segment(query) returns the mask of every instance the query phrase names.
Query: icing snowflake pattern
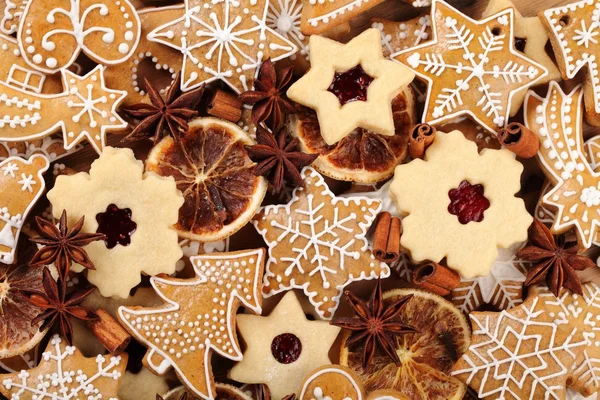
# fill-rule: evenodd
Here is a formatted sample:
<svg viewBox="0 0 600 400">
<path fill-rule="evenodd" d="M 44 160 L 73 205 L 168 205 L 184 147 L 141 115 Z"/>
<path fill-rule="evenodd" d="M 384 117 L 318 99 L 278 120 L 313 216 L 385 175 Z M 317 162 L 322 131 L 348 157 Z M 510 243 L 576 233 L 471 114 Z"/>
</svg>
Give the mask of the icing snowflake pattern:
<svg viewBox="0 0 600 400">
<path fill-rule="evenodd" d="M 381 209 L 381 205 L 379 201 L 357 196 L 343 198 L 334 196 L 325 183 L 321 175 L 309 166 L 301 171 L 307 187 L 295 189 L 292 200 L 286 205 L 268 206 L 262 208 L 255 218 L 254 225 L 269 246 L 269 257 L 264 281 L 263 294 L 268 297 L 293 288 L 303 289 L 320 316 L 325 319 L 330 319 L 338 306 L 343 288 L 353 281 L 388 277 L 390 273 L 389 266 L 377 261 L 368 249 L 368 243 L 365 237 L 367 230 Z"/>
<path fill-rule="evenodd" d="M 307 61 L 309 61 L 309 54 L 308 37 L 301 32 L 300 27 L 300 20 L 303 6 L 301 0 L 270 0 L 266 20 L 267 25 L 279 33 L 285 38 L 293 42 L 299 49 L 297 53 L 290 56 L 290 59 L 295 60 L 297 56 L 303 57 Z"/>
<path fill-rule="evenodd" d="M 583 92 L 580 85 L 569 94 L 565 94 L 556 82 L 551 82 L 545 99 L 530 91 L 526 97 L 524 113 L 527 127 L 538 134 L 541 144 L 538 155 L 547 176 L 555 186 L 542 198 L 542 202 L 556 210 L 556 217 L 552 228 L 554 232 L 559 233 L 574 227 L 581 248 L 590 248 L 593 243 L 598 243 L 597 235 L 600 224 L 599 203 L 600 205 L 600 173 L 594 171 L 584 153 L 582 131 L 582 100 Z"/>
<path fill-rule="evenodd" d="M 58 335 L 54 335 L 51 339 L 46 350 L 42 355 L 42 359 L 39 366 L 31 370 L 23 370 L 19 372 L 0 376 L 2 380 L 1 392 L 12 399 L 16 400 L 28 398 L 38 399 L 67 400 L 83 398 L 92 399 L 99 399 L 104 398 L 116 400 L 117 385 L 121 378 L 126 366 L 126 359 L 122 359 L 121 356 L 110 356 L 99 355 L 92 359 L 82 359 L 81 353 L 73 346 L 68 346 Z M 83 362 L 87 364 L 83 367 Z"/>
<path fill-rule="evenodd" d="M 505 125 L 507 121 L 513 92 L 533 84 L 548 74 L 546 69 L 515 50 L 513 44 L 513 9 L 508 9 L 481 21 L 475 21 L 465 16 L 442 1 L 434 1 L 432 8 L 433 32 L 434 40 L 405 51 L 393 54 L 392 57 L 412 68 L 420 77 L 428 81 L 428 94 L 423 121 L 431 123 L 443 122 L 467 113 L 489 131 L 494 132 Z"/>
<path fill-rule="evenodd" d="M 119 317 L 125 328 L 150 349 L 145 358 L 148 368 L 161 376 L 171 367 L 175 369 L 178 375 L 194 393 L 204 399 L 213 399 L 216 394 L 210 359 L 213 351 L 226 358 L 237 361 L 243 359 L 236 336 L 235 315 L 240 303 L 256 314 L 261 314 L 262 297 L 260 289 L 264 262 L 264 249 L 259 249 L 229 253 L 215 253 L 197 256 L 190 258 L 197 276 L 192 279 L 161 278 L 151 277 L 152 286 L 165 302 L 163 306 L 154 308 L 138 307 L 120 307 L 118 311 Z"/>
<path fill-rule="evenodd" d="M 52 95 L 38 94 L 10 87 L 0 81 L 0 115 L 5 115 L 0 120 L 0 141 L 27 141 L 45 137 L 62 129 L 64 148 L 70 150 L 85 138 L 99 154 L 104 149 L 106 132 L 125 128 L 128 124 L 115 112 L 127 92 L 108 89 L 104 84 L 103 67 L 100 65 L 82 78 L 67 70 L 61 70 L 64 88 L 63 93 Z"/>
<path fill-rule="evenodd" d="M 221 79 L 238 93 L 252 88 L 254 79 L 263 60 L 269 58 L 273 61 L 288 57 L 296 52 L 297 48 L 294 44 L 266 25 L 268 0 L 254 0 L 246 3 L 234 0 L 222 0 L 203 3 L 198 0 L 186 0 L 186 6 L 184 15 L 157 28 L 148 34 L 148 40 L 166 45 L 183 53 L 183 59 L 181 90 L 187 91 L 198 87 L 202 84 Z"/>
</svg>

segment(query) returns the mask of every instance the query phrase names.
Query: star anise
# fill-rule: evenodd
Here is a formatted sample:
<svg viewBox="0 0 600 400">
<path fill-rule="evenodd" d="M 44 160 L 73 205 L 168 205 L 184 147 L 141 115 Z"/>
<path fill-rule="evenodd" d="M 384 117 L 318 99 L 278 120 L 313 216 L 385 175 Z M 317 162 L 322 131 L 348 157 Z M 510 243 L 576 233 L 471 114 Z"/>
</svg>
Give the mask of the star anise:
<svg viewBox="0 0 600 400">
<path fill-rule="evenodd" d="M 135 118 L 141 120 L 131 133 L 122 140 L 129 141 L 138 140 L 153 137 L 154 145 L 162 138 L 166 130 L 177 143 L 181 134 L 185 133 L 188 129 L 188 121 L 198 115 L 198 111 L 194 110 L 200 101 L 204 91 L 204 85 L 192 91 L 181 94 L 180 89 L 181 73 L 178 72 L 172 84 L 167 90 L 164 101 L 159 91 L 145 78 L 145 86 L 151 104 L 144 103 L 140 103 L 121 109 L 125 112 Z"/>
<path fill-rule="evenodd" d="M 187 400 L 188 398 L 188 394 L 189 393 L 185 392 L 180 395 L 180 397 L 176 400 Z M 157 394 L 156 396 L 156 400 L 164 400 L 164 399 L 161 395 Z"/>
<path fill-rule="evenodd" d="M 54 264 L 58 271 L 60 277 L 63 281 L 73 262 L 79 264 L 88 269 L 95 270 L 94 265 L 83 247 L 95 241 L 102 240 L 105 238 L 104 234 L 98 233 L 80 233 L 84 223 L 84 216 L 69 230 L 67 224 L 67 213 L 64 209 L 59 220 L 58 228 L 51 222 L 36 216 L 36 229 L 41 236 L 30 239 L 34 242 L 42 246 L 35 254 L 30 262 L 30 266 L 45 266 Z"/>
<path fill-rule="evenodd" d="M 349 347 L 356 343 L 364 341 L 364 348 L 362 358 L 362 365 L 365 369 L 369 364 L 378 346 L 382 350 L 400 367 L 401 362 L 396 351 L 395 336 L 405 334 L 418 332 L 413 328 L 403 324 L 395 319 L 413 295 L 406 296 L 386 306 L 383 299 L 380 279 L 376 285 L 367 304 L 349 291 L 345 292 L 346 300 L 355 313 L 356 317 L 342 317 L 334 319 L 331 324 L 349 330 L 353 332 L 346 344 Z"/>
<path fill-rule="evenodd" d="M 252 106 L 252 120 L 255 125 L 265 122 L 269 128 L 276 131 L 283 125 L 285 114 L 295 114 L 297 110 L 293 102 L 285 97 L 285 89 L 290 82 L 293 74 L 293 66 L 283 68 L 278 72 L 270 59 L 266 59 L 261 66 L 258 79 L 254 83 L 255 90 L 245 91 L 239 97 L 243 102 Z"/>
<path fill-rule="evenodd" d="M 524 285 L 529 286 L 539 283 L 544 279 L 551 292 L 557 297 L 562 286 L 574 293 L 582 294 L 582 286 L 576 272 L 596 265 L 593 261 L 582 255 L 578 255 L 578 247 L 576 242 L 567 243 L 564 235 L 554 236 L 551 232 L 543 223 L 536 219 L 529 230 L 529 245 L 518 252 L 517 256 L 524 260 L 533 262 L 534 266 L 529 270 Z"/>
<path fill-rule="evenodd" d="M 85 321 L 93 320 L 98 318 L 95 312 L 87 308 L 80 306 L 81 302 L 95 290 L 94 286 L 84 290 L 77 290 L 69 294 L 66 293 L 67 290 L 66 285 L 62 279 L 55 281 L 49 269 L 44 267 L 42 282 L 44 293 L 34 293 L 29 296 L 29 302 L 38 307 L 43 309 L 44 311 L 32 320 L 31 324 L 35 325 L 41 321 L 45 321 L 40 329 L 43 330 L 50 326 L 56 327 L 70 346 L 72 344 L 73 332 L 72 324 L 70 318 L 74 318 Z"/>
<path fill-rule="evenodd" d="M 245 146 L 250 158 L 257 163 L 255 170 L 255 176 L 266 176 L 272 184 L 274 193 L 278 193 L 283 189 L 285 179 L 296 186 L 303 186 L 304 184 L 300 171 L 303 167 L 311 164 L 318 156 L 318 154 L 308 154 L 295 150 L 297 148 L 299 139 L 295 137 L 287 144 L 287 132 L 282 128 L 277 134 L 277 138 L 265 129 L 259 126 L 256 133 L 257 145 Z"/>
</svg>

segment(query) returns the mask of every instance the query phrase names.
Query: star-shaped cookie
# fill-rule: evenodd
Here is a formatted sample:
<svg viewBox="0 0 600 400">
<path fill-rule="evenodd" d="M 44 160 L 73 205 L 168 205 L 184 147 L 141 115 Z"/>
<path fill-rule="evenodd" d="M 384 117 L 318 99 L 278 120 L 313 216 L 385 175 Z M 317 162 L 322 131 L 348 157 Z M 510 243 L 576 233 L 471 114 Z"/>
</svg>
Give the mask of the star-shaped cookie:
<svg viewBox="0 0 600 400">
<path fill-rule="evenodd" d="M 383 278 L 391 275 L 387 265 L 376 261 L 368 246 L 365 235 L 382 206 L 379 201 L 357 196 L 343 198 L 337 197 L 331 192 L 320 174 L 310 167 L 305 167 L 301 173 L 306 186 L 295 189 L 292 200 L 288 204 L 263 207 L 254 219 L 254 225 L 269 246 L 269 258 L 266 269 L 263 291 L 265 298 L 293 288 L 303 289 L 320 316 L 325 319 L 331 319 L 338 306 L 344 287 L 356 280 Z"/>
<path fill-rule="evenodd" d="M 431 17 L 433 29 L 433 40 L 413 48 L 391 55 L 397 60 L 410 67 L 420 77 L 428 82 L 428 93 L 422 121 L 432 124 L 446 122 L 460 115 L 468 115 L 492 133 L 506 126 L 514 93 L 538 82 L 547 75 L 546 68 L 515 50 L 513 41 L 514 33 L 513 21 L 514 15 L 513 9 L 508 9 L 480 21 L 473 20 L 442 1 L 437 0 L 432 3 Z"/>
<path fill-rule="evenodd" d="M 336 143 L 358 127 L 364 128 L 380 134 L 391 136 L 395 133 L 391 102 L 415 77 L 406 67 L 387 59 L 383 56 L 379 29 L 369 29 L 345 44 L 314 35 L 310 39 L 310 54 L 311 68 L 305 75 L 288 89 L 287 94 L 289 98 L 316 111 L 322 136 L 327 144 L 332 145 Z"/>
<path fill-rule="evenodd" d="M 266 25 L 267 0 L 230 0 L 216 1 L 186 0 L 184 15 L 157 28 L 148 34 L 148 40 L 166 45 L 179 51 L 183 54 L 181 90 L 188 91 L 215 80 L 222 80 L 238 93 L 252 89 L 254 80 L 264 59 L 270 58 L 273 62 L 288 57 L 297 51 L 297 46 Z"/>
<path fill-rule="evenodd" d="M 550 40 L 563 78 L 572 79 L 584 66 L 588 71 L 584 80 L 585 107 L 588 121 L 594 125 L 600 125 L 600 71 L 598 67 L 598 59 L 600 55 L 599 37 L 600 33 L 600 0 L 584 0 L 564 6 L 548 9 L 539 13 L 540 18 L 548 31 Z"/>
<path fill-rule="evenodd" d="M 76 347 L 68 346 L 64 340 L 55 334 L 49 342 L 38 366 L 29 370 L 0 375 L 0 393 L 8 398 L 24 400 L 41 399 L 52 399 L 61 400 L 90 398 L 101 399 L 116 399 L 118 388 L 127 364 L 127 355 L 116 356 L 106 355 L 98 355 L 92 358 L 85 358 Z"/>
<path fill-rule="evenodd" d="M 309 372 L 321 366 L 331 364 L 328 353 L 341 329 L 323 321 L 309 321 L 306 317 L 301 305 L 295 293 L 290 291 L 281 300 L 269 316 L 256 316 L 241 314 L 237 317 L 238 328 L 240 333 L 247 345 L 242 361 L 235 365 L 228 374 L 230 378 L 243 383 L 263 383 L 267 385 L 274 400 L 280 400 L 285 396 L 295 392 L 299 389 L 303 379 Z"/>
<path fill-rule="evenodd" d="M 384 0 L 302 0 L 303 5 L 301 23 L 301 30 L 303 34 L 308 35 L 322 34 L 332 28 L 349 21 L 354 17 L 375 6 Z"/>
<path fill-rule="evenodd" d="M 555 80 L 560 80 L 560 72 L 546 51 L 546 45 L 549 39 L 547 34 L 541 21 L 537 16 L 531 17 L 523 17 L 517 9 L 511 0 L 490 0 L 482 15 L 485 18 L 509 8 L 514 9 L 514 39 L 515 49 L 521 52 L 530 59 L 542 65 L 549 73 L 537 82 L 537 84 L 543 84 Z M 510 115 L 513 116 L 518 112 L 524 100 L 527 88 L 514 93 L 512 100 L 512 104 Z"/>
</svg>

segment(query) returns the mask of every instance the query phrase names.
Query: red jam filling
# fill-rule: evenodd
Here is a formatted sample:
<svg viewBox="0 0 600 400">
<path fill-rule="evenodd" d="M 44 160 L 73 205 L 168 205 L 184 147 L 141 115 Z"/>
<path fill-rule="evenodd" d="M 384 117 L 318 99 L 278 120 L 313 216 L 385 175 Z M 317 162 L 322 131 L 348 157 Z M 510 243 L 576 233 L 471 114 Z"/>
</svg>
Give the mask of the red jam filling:
<svg viewBox="0 0 600 400">
<path fill-rule="evenodd" d="M 271 351 L 274 358 L 281 364 L 289 364 L 295 362 L 299 357 L 302 351 L 302 345 L 300 339 L 292 333 L 285 333 L 277 336 L 273 339 L 271 346 Z"/>
<path fill-rule="evenodd" d="M 336 72 L 332 82 L 328 89 L 328 91 L 334 94 L 339 99 L 341 106 L 354 101 L 367 101 L 367 90 L 374 79 L 365 72 L 359 64 L 357 66 L 343 72 Z"/>
<path fill-rule="evenodd" d="M 459 222 L 463 225 L 473 221 L 476 222 L 481 222 L 484 218 L 484 211 L 490 207 L 490 202 L 484 195 L 484 190 L 483 185 L 479 184 L 475 185 L 471 185 L 468 181 L 463 180 L 457 188 L 449 191 L 450 204 L 448 207 L 448 211 L 452 214 L 458 216 Z"/>
<path fill-rule="evenodd" d="M 96 219 L 98 223 L 97 233 L 101 233 L 105 235 L 105 244 L 108 249 L 112 249 L 118 244 L 125 246 L 130 244 L 132 234 L 137 230 L 137 224 L 131 219 L 132 213 L 130 208 L 121 209 L 114 204 L 110 204 L 107 208 L 105 212 L 97 214 Z"/>
</svg>

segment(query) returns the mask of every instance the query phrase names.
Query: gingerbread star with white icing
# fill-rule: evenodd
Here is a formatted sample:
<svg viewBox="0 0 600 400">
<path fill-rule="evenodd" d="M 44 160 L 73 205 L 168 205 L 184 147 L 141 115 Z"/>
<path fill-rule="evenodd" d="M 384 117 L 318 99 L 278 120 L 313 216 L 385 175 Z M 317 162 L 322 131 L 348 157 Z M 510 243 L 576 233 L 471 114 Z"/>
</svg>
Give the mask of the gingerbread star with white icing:
<svg viewBox="0 0 600 400">
<path fill-rule="evenodd" d="M 161 43 L 183 53 L 182 79 L 181 86 L 182 91 L 188 91 L 215 80 L 222 80 L 238 93 L 252 89 L 254 80 L 263 60 L 270 59 L 276 61 L 290 56 L 297 51 L 297 46 L 266 25 L 267 0 L 243 0 L 239 1 L 229 0 L 205 2 L 201 0 L 186 0 L 184 15 L 153 30 L 147 35 L 150 41 Z"/>
<path fill-rule="evenodd" d="M 408 66 L 420 77 L 428 82 L 428 94 L 422 121 L 432 124 L 446 122 L 462 115 L 468 115 L 492 133 L 506 126 L 514 93 L 540 81 L 548 73 L 544 67 L 515 50 L 513 41 L 514 33 L 514 9 L 508 9 L 480 21 L 475 21 L 442 1 L 435 0 L 432 5 L 431 16 L 433 31 L 433 40 L 413 48 L 392 55 L 395 59 Z"/>
<path fill-rule="evenodd" d="M 379 29 L 369 29 L 345 44 L 322 37 L 313 35 L 310 39 L 310 54 L 311 68 L 305 75 L 288 89 L 287 94 L 289 98 L 316 111 L 322 136 L 327 144 L 333 145 L 353 131 L 357 126 L 381 134 L 391 136 L 395 134 L 391 103 L 394 98 L 411 83 L 414 77 L 408 68 L 385 58 L 382 51 Z"/>
<path fill-rule="evenodd" d="M 328 354 L 341 329 L 331 325 L 325 321 L 308 321 L 302 307 L 294 292 L 288 292 L 269 316 L 256 316 L 241 314 L 237 317 L 239 331 L 247 345 L 242 361 L 235 365 L 228 374 L 230 378 L 243 383 L 263 383 L 268 386 L 272 399 L 278 400 L 298 390 L 304 377 L 314 369 L 331 363 Z"/>
</svg>

